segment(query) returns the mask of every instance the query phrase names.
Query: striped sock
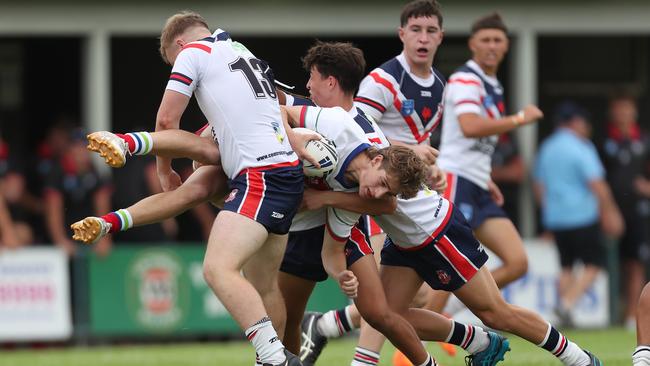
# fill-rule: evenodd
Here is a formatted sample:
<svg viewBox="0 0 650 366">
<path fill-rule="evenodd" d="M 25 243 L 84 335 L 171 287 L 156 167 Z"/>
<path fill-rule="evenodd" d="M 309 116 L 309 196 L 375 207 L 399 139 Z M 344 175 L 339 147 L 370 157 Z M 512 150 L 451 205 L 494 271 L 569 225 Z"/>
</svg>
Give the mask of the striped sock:
<svg viewBox="0 0 650 366">
<path fill-rule="evenodd" d="M 380 355 L 378 353 L 365 349 L 361 347 L 355 347 L 355 354 L 350 366 L 375 366 L 379 363 L 379 359 Z"/>
<path fill-rule="evenodd" d="M 318 331 L 324 336 L 328 338 L 337 338 L 350 331 L 355 328 L 354 327 L 350 317 L 349 308 L 352 305 L 349 305 L 344 308 L 336 310 L 331 310 L 327 312 L 318 320 L 317 325 Z"/>
<path fill-rule="evenodd" d="M 548 324 L 549 328 L 543 341 L 537 346 L 544 348 L 562 361 L 565 365 L 576 366 L 586 366 L 590 364 L 590 360 L 588 355 L 574 343 L 566 338 L 566 337 L 555 329 L 552 325 Z"/>
<path fill-rule="evenodd" d="M 473 354 L 485 350 L 488 346 L 490 342 L 488 334 L 482 329 L 478 327 L 470 325 L 467 325 L 451 320 L 452 326 L 449 334 L 445 342 L 459 346 L 466 350 L 469 354 Z"/>
<path fill-rule="evenodd" d="M 632 356 L 633 366 L 650 366 L 650 346 L 646 345 L 644 346 L 638 346 L 635 350 Z"/>
<path fill-rule="evenodd" d="M 125 209 L 121 209 L 100 217 L 112 225 L 110 229 L 108 233 L 113 233 L 121 231 L 125 231 L 133 227 L 133 220 L 130 213 Z"/>
<path fill-rule="evenodd" d="M 134 132 L 136 133 L 119 134 L 115 134 L 119 137 L 126 141 L 128 145 L 129 151 L 132 155 L 145 155 L 152 151 L 153 145 L 153 139 L 149 132 Z"/>
<path fill-rule="evenodd" d="M 266 316 L 245 330 L 245 335 L 254 347 L 258 356 L 259 360 L 262 364 L 267 363 L 274 365 L 280 364 L 286 360 L 286 357 L 284 353 L 284 347 L 272 325 L 271 319 L 267 316 Z"/>
<path fill-rule="evenodd" d="M 437 365 L 435 361 L 431 356 L 432 355 L 428 355 L 428 359 L 422 364 L 418 366 L 435 366 Z"/>
</svg>

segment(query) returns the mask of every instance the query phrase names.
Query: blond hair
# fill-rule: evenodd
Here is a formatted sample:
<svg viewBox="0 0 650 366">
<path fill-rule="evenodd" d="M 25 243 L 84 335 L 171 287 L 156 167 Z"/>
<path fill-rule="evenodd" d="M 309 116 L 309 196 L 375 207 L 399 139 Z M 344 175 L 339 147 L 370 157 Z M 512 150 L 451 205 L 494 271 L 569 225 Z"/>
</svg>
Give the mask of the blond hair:
<svg viewBox="0 0 650 366">
<path fill-rule="evenodd" d="M 166 63 L 170 63 L 166 55 L 166 51 L 173 42 L 175 38 L 184 33 L 187 29 L 198 26 L 209 29 L 207 22 L 202 16 L 197 13 L 190 11 L 182 11 L 173 15 L 167 19 L 160 36 L 160 49 L 159 49 L 161 56 Z"/>
<path fill-rule="evenodd" d="M 429 166 L 411 149 L 403 146 L 393 145 L 382 149 L 370 148 L 365 151 L 371 159 L 378 155 L 383 155 L 382 167 L 391 175 L 395 177 L 399 183 L 398 194 L 401 198 L 406 199 L 413 198 L 423 187 L 431 174 Z"/>
</svg>

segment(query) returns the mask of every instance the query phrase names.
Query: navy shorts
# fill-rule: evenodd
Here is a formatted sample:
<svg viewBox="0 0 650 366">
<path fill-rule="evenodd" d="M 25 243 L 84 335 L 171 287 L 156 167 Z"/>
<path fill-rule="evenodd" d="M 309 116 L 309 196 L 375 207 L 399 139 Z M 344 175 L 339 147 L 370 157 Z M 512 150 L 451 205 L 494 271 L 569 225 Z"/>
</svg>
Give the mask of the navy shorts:
<svg viewBox="0 0 650 366">
<path fill-rule="evenodd" d="M 321 254 L 325 227 L 325 225 L 306 230 L 290 232 L 286 249 L 280 271 L 307 280 L 317 282 L 324 281 L 329 277 L 323 266 Z M 370 240 L 365 228 L 364 217 L 362 216 L 357 224 L 351 231 L 351 235 L 345 244 L 346 265 L 349 267 L 362 257 L 366 255 L 374 253 L 370 244 Z"/>
<path fill-rule="evenodd" d="M 419 249 L 409 251 L 398 247 L 387 237 L 381 256 L 381 265 L 406 267 L 411 268 L 431 287 L 438 290 L 453 291 L 457 290 L 472 278 L 485 263 L 488 257 L 483 248 L 474 236 L 471 228 L 461 213 L 455 207 L 451 219 L 442 235 L 437 240 Z"/>
<path fill-rule="evenodd" d="M 289 232 L 287 246 L 281 266 L 279 271 L 307 280 L 315 282 L 324 281 L 329 277 L 323 266 L 321 254 L 324 235 L 325 226 L 321 225 L 307 230 Z"/>
<path fill-rule="evenodd" d="M 298 161 L 297 165 L 293 165 L 280 167 L 272 166 L 246 169 L 233 179 L 229 180 L 230 193 L 224 201 L 224 210 L 241 214 L 262 224 L 270 233 L 279 234 L 284 234 L 288 233 L 293 219 L 301 203 L 304 189 L 304 178 L 302 170 L 302 164 Z"/>
<path fill-rule="evenodd" d="M 496 217 L 508 217 L 501 207 L 498 206 L 491 197 L 489 191 L 485 190 L 469 180 L 452 173 L 447 173 L 447 178 L 448 186 L 444 193 L 444 197 L 454 204 L 462 213 L 465 218 L 473 229 L 478 228 L 486 219 Z"/>
</svg>

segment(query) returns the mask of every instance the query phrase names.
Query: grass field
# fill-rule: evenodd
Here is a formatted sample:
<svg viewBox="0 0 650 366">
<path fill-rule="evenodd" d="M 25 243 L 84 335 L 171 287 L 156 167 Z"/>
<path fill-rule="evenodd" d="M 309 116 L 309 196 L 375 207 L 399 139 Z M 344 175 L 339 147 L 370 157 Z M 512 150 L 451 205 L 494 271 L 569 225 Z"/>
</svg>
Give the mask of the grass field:
<svg viewBox="0 0 650 366">
<path fill-rule="evenodd" d="M 108 346 L 83 348 L 43 349 L 25 349 L 13 351 L 0 350 L 0 366 L 180 366 L 184 365 L 201 366 L 253 366 L 253 351 L 249 343 L 241 341 L 222 343 L 191 343 L 156 345 Z M 566 332 L 567 336 L 597 354 L 606 366 L 631 366 L 631 353 L 635 346 L 635 337 L 633 333 L 620 329 L 591 331 L 578 331 Z M 524 365 L 529 366 L 562 365 L 548 353 L 517 338 L 510 337 L 512 351 L 506 354 L 506 360 L 500 364 L 507 365 Z M 328 366 L 349 366 L 355 344 L 354 337 L 330 342 L 319 361 L 319 365 Z M 464 353 L 461 349 L 453 359 L 445 355 L 435 343 L 427 346 L 440 365 L 449 366 L 464 365 Z M 383 351 L 380 365 L 391 365 L 391 358 L 394 348 L 388 344 Z"/>
</svg>

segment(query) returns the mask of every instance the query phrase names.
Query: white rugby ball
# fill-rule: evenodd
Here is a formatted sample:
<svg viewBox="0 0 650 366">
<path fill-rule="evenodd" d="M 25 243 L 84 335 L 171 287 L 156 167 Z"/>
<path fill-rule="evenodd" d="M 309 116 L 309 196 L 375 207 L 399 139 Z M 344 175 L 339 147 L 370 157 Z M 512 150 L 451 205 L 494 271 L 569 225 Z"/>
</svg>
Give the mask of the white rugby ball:
<svg viewBox="0 0 650 366">
<path fill-rule="evenodd" d="M 338 161 L 338 154 L 336 150 L 336 146 L 333 141 L 322 137 L 320 140 L 309 140 L 305 146 L 307 151 L 313 158 L 319 162 L 321 168 L 318 168 L 306 160 L 303 160 L 303 169 L 306 176 L 313 177 L 327 177 L 335 168 Z"/>
</svg>

